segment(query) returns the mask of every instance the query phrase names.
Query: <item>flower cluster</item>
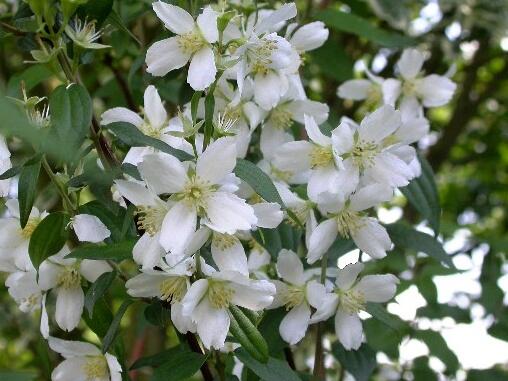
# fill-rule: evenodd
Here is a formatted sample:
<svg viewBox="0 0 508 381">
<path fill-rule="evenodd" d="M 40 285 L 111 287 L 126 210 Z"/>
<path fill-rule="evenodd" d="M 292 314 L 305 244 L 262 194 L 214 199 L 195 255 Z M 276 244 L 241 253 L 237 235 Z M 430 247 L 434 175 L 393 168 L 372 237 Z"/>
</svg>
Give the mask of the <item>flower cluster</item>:
<svg viewBox="0 0 508 381">
<path fill-rule="evenodd" d="M 456 86 L 447 77 L 420 74 L 425 55 L 416 49 L 405 49 L 397 65 L 399 79 L 383 79 L 369 73 L 369 80 L 351 80 L 338 89 L 339 97 L 376 103 L 374 110 L 358 123 L 345 117 L 329 134 L 322 125 L 328 118 L 328 105 L 307 98 L 299 71 L 307 52 L 323 45 L 329 33 L 321 21 L 298 26 L 290 21 L 296 17 L 296 4 L 287 2 L 278 9 L 243 13 L 240 6 L 229 10 L 206 6 L 196 18 L 178 6 L 159 1 L 153 3 L 153 11 L 173 36 L 151 45 L 146 54 L 147 72 L 157 77 L 188 66 L 187 81 L 197 95 L 171 118 L 155 86 L 146 87 L 142 113 L 120 107 L 103 112 L 100 123 L 105 127 L 117 123 L 129 124 L 170 149 L 163 151 L 151 146 L 131 147 L 123 162 L 136 167 L 138 176 L 126 175 L 115 180 L 112 192 L 120 206 L 134 205 L 139 237 L 131 253 L 140 273 L 129 275 L 124 287 L 132 298 L 156 298 L 170 305 L 171 319 L 178 332 L 196 332 L 205 348 L 222 349 L 228 339 L 233 305 L 255 312 L 283 307 L 287 312 L 279 327 L 281 337 L 292 346 L 304 338 L 308 326 L 334 317 L 336 336 L 346 350 L 358 349 L 363 341 L 362 325 L 358 313 L 366 308 L 366 302 L 385 303 L 395 296 L 398 279 L 392 275 L 360 275 L 365 265 L 359 262 L 341 269 L 327 266 L 327 253 L 336 239 L 351 239 L 359 250 L 374 260 L 385 257 L 393 245 L 387 232 L 371 211 L 382 203 L 391 200 L 397 188 L 405 186 L 422 171 L 413 145 L 430 130 L 422 108 L 441 106 L 451 99 Z M 36 271 L 30 260 L 28 247 L 33 232 L 47 214 L 34 208 L 24 229 L 20 228 L 18 201 L 10 198 L 0 234 L 0 270 L 10 272 L 5 286 L 24 312 L 42 308 L 41 330 L 52 348 L 66 358 L 53 374 L 53 380 L 66 379 L 62 374 L 84 374 L 84 379 L 117 380 L 121 369 L 115 358 L 87 343 L 67 342 L 49 336 L 49 322 L 45 307 L 47 294 L 56 295 L 55 323 L 66 332 L 77 328 L 85 305 L 83 288 L 113 269 L 107 261 L 69 258 L 69 245 L 44 261 Z M 109 245 L 111 232 L 96 215 L 74 214 L 68 226 L 79 241 Z M 272 182 L 284 204 L 273 202 L 256 193 L 256 185 L 242 180 L 234 169 L 242 159 L 253 160 Z M 270 254 L 264 246 L 263 229 L 275 229 L 282 223 L 304 230 L 304 238 L 294 249 Z M 65 31 L 83 50 L 106 46 L 82 40 L 99 38 L 94 29 L 77 22 Z M 9 152 L 0 140 L 0 173 L 10 167 Z M 296 124 L 304 124 L 305 134 L 295 136 Z M 0 193 L 6 196 L 9 186 L 0 181 Z M 320 260 L 326 266 L 313 267 Z"/>
</svg>

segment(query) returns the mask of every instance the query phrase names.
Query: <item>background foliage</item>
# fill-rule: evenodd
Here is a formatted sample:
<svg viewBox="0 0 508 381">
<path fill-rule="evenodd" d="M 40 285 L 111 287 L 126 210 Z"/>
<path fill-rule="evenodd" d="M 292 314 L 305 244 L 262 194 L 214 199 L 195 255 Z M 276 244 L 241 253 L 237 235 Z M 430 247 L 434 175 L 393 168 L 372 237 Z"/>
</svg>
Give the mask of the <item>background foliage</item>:
<svg viewBox="0 0 508 381">
<path fill-rule="evenodd" d="M 361 58 L 372 64 L 374 71 L 389 75 L 400 48 L 415 45 L 427 48 L 433 57 L 424 66 L 428 73 L 445 73 L 454 62 L 454 81 L 459 84 L 458 92 L 449 106 L 433 110 L 430 114 L 432 133 L 421 148 L 436 175 L 442 211 L 440 233 L 459 272 L 467 270 L 482 286 L 473 292 L 461 292 L 445 304 L 440 302 L 434 277 L 439 276 L 457 277 L 457 271 L 442 266 L 432 259 L 418 255 L 418 238 L 399 228 L 389 230 L 394 242 L 404 248 L 373 265 L 373 272 L 398 273 L 408 267 L 398 293 L 414 284 L 426 302 L 406 322 L 390 314 L 384 317 L 390 327 L 381 323 L 383 311 L 368 311 L 379 317 L 364 322 L 369 344 L 356 353 L 346 352 L 339 346 L 330 347 L 328 353 L 358 380 L 412 379 L 417 380 L 457 379 L 478 380 L 503 380 L 508 378 L 507 363 L 485 370 L 466 370 L 441 335 L 439 330 L 451 322 L 470 323 L 479 319 L 486 324 L 490 335 L 508 341 L 508 313 L 500 280 L 506 271 L 505 256 L 508 249 L 507 227 L 508 145 L 508 66 L 506 62 L 508 5 L 504 0 L 457 1 L 379 0 L 299 1 L 301 21 L 322 20 L 332 30 L 327 44 L 306 57 L 303 77 L 310 97 L 331 105 L 329 125 L 334 128 L 340 116 L 361 116 L 367 111 L 335 96 L 337 85 L 356 76 Z M 92 0 L 80 10 L 107 28 L 102 41 L 113 48 L 83 55 L 82 79 L 90 94 L 96 116 L 112 106 L 125 106 L 134 110 L 142 103 L 143 89 L 149 84 L 156 85 L 170 112 L 175 113 L 178 105 L 189 102 L 193 93 L 179 70 L 163 78 L 154 78 L 144 72 L 144 57 L 147 47 L 164 33 L 151 10 L 150 1 L 130 0 Z M 151 355 L 178 343 L 177 332 L 159 325 L 167 319 L 160 304 L 120 306 L 118 301 L 125 298 L 122 282 L 114 281 L 107 297 L 98 302 L 89 320 L 65 338 L 95 340 L 94 334 L 103 319 L 112 318 L 110 310 L 126 309 L 121 324 L 130 327 L 122 331 L 124 347 L 115 348 L 129 365 L 143 355 Z M 36 48 L 25 4 L 21 3 L 13 18 L 10 2 L 0 3 L 0 91 L 11 97 L 21 98 L 21 82 L 28 92 L 40 96 L 49 95 L 60 84 L 50 64 L 25 65 L 32 57 L 29 52 Z M 33 318 L 20 312 L 2 287 L 0 291 L 0 370 L 0 380 L 47 380 L 56 360 L 33 327 Z M 153 376 L 143 363 L 137 363 L 129 374 L 132 380 L 186 379 L 205 359 L 196 355 L 179 378 L 172 373 L 181 354 L 170 350 L 163 357 L 171 360 L 158 368 Z M 3 99 L 0 103 L 0 129 L 4 134 L 14 130 L 29 140 L 32 136 L 28 126 L 20 126 L 20 120 Z M 259 326 L 277 357 L 284 357 L 284 345 L 276 333 L 281 316 L 273 316 Z M 57 209 L 58 192 L 41 173 L 39 205 L 48 210 Z M 400 357 L 400 346 L 412 339 L 422 341 L 431 353 L 409 360 Z M 90 187 L 88 197 L 106 200 L 111 179 L 103 178 Z M 62 147 L 55 136 L 48 138 L 55 162 L 73 152 L 71 147 Z M 14 166 L 23 163 L 32 153 L 20 142 L 12 147 Z M 426 216 L 409 206 L 401 195 L 399 208 L 416 224 Z M 262 379 L 272 380 L 280 364 L 274 361 L 255 373 Z M 305 370 L 312 346 L 295 354 L 296 368 Z M 417 197 L 418 183 L 403 191 L 406 197 Z M 111 223 L 122 234 L 122 218 Z M 376 352 L 384 354 L 380 365 L 376 365 Z M 97 164 L 93 159 L 88 164 L 93 174 Z M 335 248 L 337 254 L 346 253 L 348 248 Z M 151 361 L 151 365 L 162 363 L 160 358 Z M 101 212 L 115 216 L 116 210 Z M 64 110 L 55 117 L 66 118 Z"/>
</svg>

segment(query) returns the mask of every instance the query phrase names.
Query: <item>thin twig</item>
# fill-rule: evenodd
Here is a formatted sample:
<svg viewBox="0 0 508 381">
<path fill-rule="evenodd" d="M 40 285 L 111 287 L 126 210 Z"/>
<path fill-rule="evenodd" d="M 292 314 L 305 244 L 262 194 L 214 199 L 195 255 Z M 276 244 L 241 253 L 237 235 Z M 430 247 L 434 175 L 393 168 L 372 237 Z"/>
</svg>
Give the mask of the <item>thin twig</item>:
<svg viewBox="0 0 508 381">
<path fill-rule="evenodd" d="M 316 325 L 316 342 L 314 362 L 313 376 L 313 380 L 320 381 L 325 379 L 325 372 L 324 359 L 322 338 L 324 329 L 324 325 L 322 321 Z M 327 260 L 328 256 L 325 254 L 321 261 L 321 283 L 324 284 L 326 279 Z"/>
<path fill-rule="evenodd" d="M 189 332 L 188 331 L 185 335 L 185 336 L 190 347 L 192 351 L 200 354 L 204 354 L 198 342 L 196 337 L 193 333 Z M 201 372 L 205 381 L 214 381 L 214 378 L 208 365 L 206 361 L 205 361 L 201 367 Z"/>
</svg>

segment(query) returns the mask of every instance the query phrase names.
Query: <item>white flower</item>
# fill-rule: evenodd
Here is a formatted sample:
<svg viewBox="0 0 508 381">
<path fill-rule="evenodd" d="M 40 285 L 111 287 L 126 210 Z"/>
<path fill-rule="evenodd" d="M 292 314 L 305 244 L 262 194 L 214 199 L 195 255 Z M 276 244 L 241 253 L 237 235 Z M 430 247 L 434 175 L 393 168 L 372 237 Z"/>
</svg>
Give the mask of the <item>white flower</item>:
<svg viewBox="0 0 508 381">
<path fill-rule="evenodd" d="M 124 107 L 119 107 L 113 108 L 104 112 L 101 117 L 101 125 L 107 125 L 112 123 L 121 122 L 128 123 L 134 125 L 144 134 L 148 136 L 162 141 L 176 148 L 181 148 L 181 139 L 171 136 L 169 132 L 180 129 L 175 127 L 176 120 L 172 120 L 168 123 L 168 115 L 164 107 L 163 103 L 155 86 L 151 85 L 146 88 L 144 95 L 144 118 L 142 118 L 136 113 Z M 139 163 L 146 154 L 155 152 L 155 149 L 150 147 L 132 147 L 127 154 L 123 162 L 135 165 Z"/>
<path fill-rule="evenodd" d="M 75 216 L 71 219 L 71 223 L 72 227 L 78 238 L 82 242 L 87 242 L 98 243 L 103 241 L 107 238 L 110 237 L 111 233 L 109 230 L 99 218 L 93 215 L 85 214 L 80 214 Z"/>
<path fill-rule="evenodd" d="M 233 139 L 227 137 L 216 140 L 198 157 L 195 166 L 191 163 L 185 165 L 173 156 L 161 153 L 157 154 L 147 155 L 138 167 L 141 175 L 150 189 L 157 194 L 166 194 L 173 195 L 169 198 L 174 204 L 167 213 L 158 215 L 162 220 L 161 231 L 159 242 L 165 250 L 179 256 L 184 252 L 196 230 L 199 216 L 202 224 L 219 233 L 232 234 L 239 230 L 249 230 L 256 226 L 257 218 L 253 208 L 232 192 L 238 190 L 238 180 L 232 172 L 236 165 L 236 147 Z"/>
<path fill-rule="evenodd" d="M 332 131 L 332 136 L 334 152 L 339 163 L 338 168 L 341 178 L 347 179 L 348 192 L 341 191 L 345 197 L 359 184 L 360 177 L 394 187 L 406 186 L 415 175 L 406 162 L 398 157 L 396 149 L 401 147 L 400 141 L 395 135 L 402 125 L 400 112 L 395 110 L 389 105 L 384 105 L 363 119 L 360 126 L 348 120 L 343 120 L 339 126 Z M 413 157 L 416 157 L 416 152 L 412 147 L 402 146 L 412 153 Z"/>
<path fill-rule="evenodd" d="M 383 92 L 386 103 L 393 105 L 401 97 L 401 103 L 407 102 L 411 102 L 419 107 L 419 102 L 425 107 L 437 107 L 442 106 L 448 103 L 452 97 L 456 88 L 456 84 L 446 77 L 433 74 L 425 76 L 422 70 L 423 64 L 426 58 L 426 54 L 416 49 L 410 48 L 404 50 L 400 58 L 397 63 L 397 68 L 401 78 L 399 79 L 388 79 L 386 84 L 383 88 Z M 414 103 L 414 100 L 419 101 Z"/>
<path fill-rule="evenodd" d="M 99 381 L 121 381 L 121 375 L 122 369 L 116 357 L 108 353 L 103 354 L 96 346 L 86 342 L 62 340 L 54 337 L 48 337 L 48 344 L 52 350 L 61 354 L 65 360 L 58 365 L 53 371 L 51 377 L 52 381 L 88 380 Z"/>
<path fill-rule="evenodd" d="M 337 95 L 339 98 L 348 99 L 355 101 L 365 100 L 368 105 L 377 106 L 381 103 L 383 103 L 383 90 L 382 90 L 385 80 L 381 77 L 374 75 L 368 68 L 364 68 L 367 75 L 367 79 L 354 79 L 346 81 L 337 88 Z"/>
<path fill-rule="evenodd" d="M 222 263 L 218 263 L 219 271 L 215 270 L 202 261 L 201 268 L 206 277 L 193 283 L 182 301 L 182 315 L 191 319 L 196 325 L 197 332 L 206 348 L 214 348 L 219 349 L 223 347 L 229 330 L 230 320 L 228 308 L 231 304 L 255 311 L 259 311 L 270 305 L 273 301 L 273 296 L 276 291 L 275 286 L 267 280 L 251 280 L 245 274 L 248 270 L 245 263 L 238 265 L 234 258 L 226 257 Z"/>
<path fill-rule="evenodd" d="M 218 40 L 217 18 L 218 14 L 209 6 L 205 8 L 195 21 L 189 13 L 182 8 L 160 1 L 153 3 L 153 8 L 158 17 L 163 21 L 166 28 L 177 35 L 155 43 L 148 49 L 146 57 L 147 71 L 156 76 L 163 76 L 172 70 L 181 68 L 190 61 L 187 81 L 194 90 L 204 90 L 214 82 L 217 70 L 216 68 L 214 52 L 211 45 Z"/>
<path fill-rule="evenodd" d="M 283 171 L 287 171 L 291 173 L 298 173 L 310 171 L 307 190 L 309 198 L 314 201 L 318 201 L 323 194 L 330 193 L 337 193 L 340 187 L 349 184 L 349 179 L 339 177 L 340 174 L 336 166 L 336 162 L 331 138 L 322 133 L 313 118 L 305 116 L 305 128 L 309 137 L 310 141 L 296 141 L 286 143 L 279 148 L 275 155 L 274 162 L 275 166 Z"/>
<path fill-rule="evenodd" d="M 96 32 L 95 25 L 95 21 L 88 22 L 88 21 L 83 22 L 77 16 L 73 22 L 65 26 L 65 32 L 74 43 L 81 47 L 85 49 L 99 49 L 108 48 L 111 46 L 97 43 L 95 41 L 99 39 L 102 34 L 100 30 Z"/>
<path fill-rule="evenodd" d="M 28 271 L 34 269 L 29 257 L 28 248 L 31 236 L 37 226 L 47 214 L 46 212 L 41 212 L 35 207 L 33 207 L 26 225 L 23 229 L 20 226 L 19 204 L 17 199 L 9 199 L 6 204 L 10 216 L 5 218 L 0 219 L 2 227 L 0 230 L 0 271 L 12 272 L 18 270 Z"/>
<path fill-rule="evenodd" d="M 195 259 L 192 257 L 170 265 L 163 261 L 159 262 L 158 269 L 148 269 L 142 270 L 142 273 L 128 280 L 125 285 L 127 289 L 127 293 L 134 297 L 156 297 L 163 301 L 171 302 L 171 318 L 175 326 L 179 332 L 184 333 L 190 331 L 195 332 L 195 325 L 188 319 L 183 317 L 181 313 L 182 309 L 181 302 L 187 291 L 190 285 L 190 278 L 195 270 Z M 171 260 L 172 256 L 168 256 L 166 260 Z"/>
<path fill-rule="evenodd" d="M 284 317 L 279 327 L 279 331 L 282 338 L 291 345 L 298 343 L 305 335 L 310 322 L 311 310 L 311 306 L 317 308 L 321 305 L 326 294 L 325 286 L 312 279 L 313 275 L 312 273 L 304 271 L 302 263 L 298 257 L 294 252 L 284 249 L 278 254 L 277 265 L 277 272 L 284 282 L 280 281 L 273 281 L 277 289 L 277 293 L 271 308 L 275 308 L 283 305 L 289 313 Z"/>
<path fill-rule="evenodd" d="M 31 271 L 17 271 L 10 274 L 7 278 L 5 284 L 11 297 L 15 300 L 22 312 L 31 312 L 41 308 L 42 298 L 42 291 L 37 282 L 35 269 Z"/>
<path fill-rule="evenodd" d="M 59 327 L 66 331 L 72 331 L 78 324 L 80 320 L 84 305 L 84 293 L 82 289 L 82 278 L 90 282 L 94 282 L 101 275 L 106 272 L 112 271 L 111 267 L 104 261 L 98 260 L 84 260 L 80 261 L 64 257 L 71 251 L 65 246 L 59 253 L 49 258 L 42 263 L 39 269 L 39 284 L 42 290 L 47 290 L 54 289 L 56 292 L 56 304 L 55 319 Z"/>
<path fill-rule="evenodd" d="M 364 216 L 361 212 L 377 205 L 382 202 L 390 200 L 393 196 L 392 188 L 378 184 L 372 184 L 359 189 L 345 202 L 337 196 L 330 196 L 329 200 L 319 205 L 320 209 L 330 217 L 320 223 L 311 233 L 308 243 L 308 263 L 312 264 L 321 258 L 331 246 L 339 234 L 343 239 L 351 238 L 358 248 L 373 258 L 383 258 L 391 247 L 391 241 L 385 229 L 375 218 Z"/>
<path fill-rule="evenodd" d="M 297 52 L 301 53 L 317 49 L 322 46 L 329 36 L 329 32 L 324 23 L 320 21 L 315 21 L 297 28 L 298 25 L 294 23 L 289 25 L 286 32 L 286 38 L 295 49 Z"/>
<path fill-rule="evenodd" d="M 311 319 L 312 323 L 325 320 L 335 314 L 335 328 L 337 337 L 346 350 L 356 350 L 361 346 L 363 333 L 362 324 L 358 315 L 358 311 L 365 310 L 367 302 L 382 303 L 386 302 L 393 298 L 396 292 L 398 280 L 395 276 L 390 274 L 380 275 L 368 275 L 357 281 L 358 274 L 362 271 L 364 266 L 360 263 L 349 265 L 339 271 L 336 280 L 336 287 L 332 294 L 327 295 L 324 302 L 320 304 Z"/>
</svg>

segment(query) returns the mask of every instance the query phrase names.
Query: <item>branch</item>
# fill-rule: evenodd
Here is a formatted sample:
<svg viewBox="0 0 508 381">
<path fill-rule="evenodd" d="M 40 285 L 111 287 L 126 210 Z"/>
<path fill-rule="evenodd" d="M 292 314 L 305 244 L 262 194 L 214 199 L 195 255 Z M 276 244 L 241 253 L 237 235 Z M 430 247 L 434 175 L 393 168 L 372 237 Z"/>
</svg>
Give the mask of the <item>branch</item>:
<svg viewBox="0 0 508 381">
<path fill-rule="evenodd" d="M 193 333 L 189 332 L 188 331 L 185 335 L 186 338 L 192 351 L 193 351 L 200 354 L 204 354 L 198 342 L 196 337 Z M 201 372 L 205 381 L 214 381 L 214 378 L 206 361 L 205 361 L 201 367 Z"/>
</svg>

